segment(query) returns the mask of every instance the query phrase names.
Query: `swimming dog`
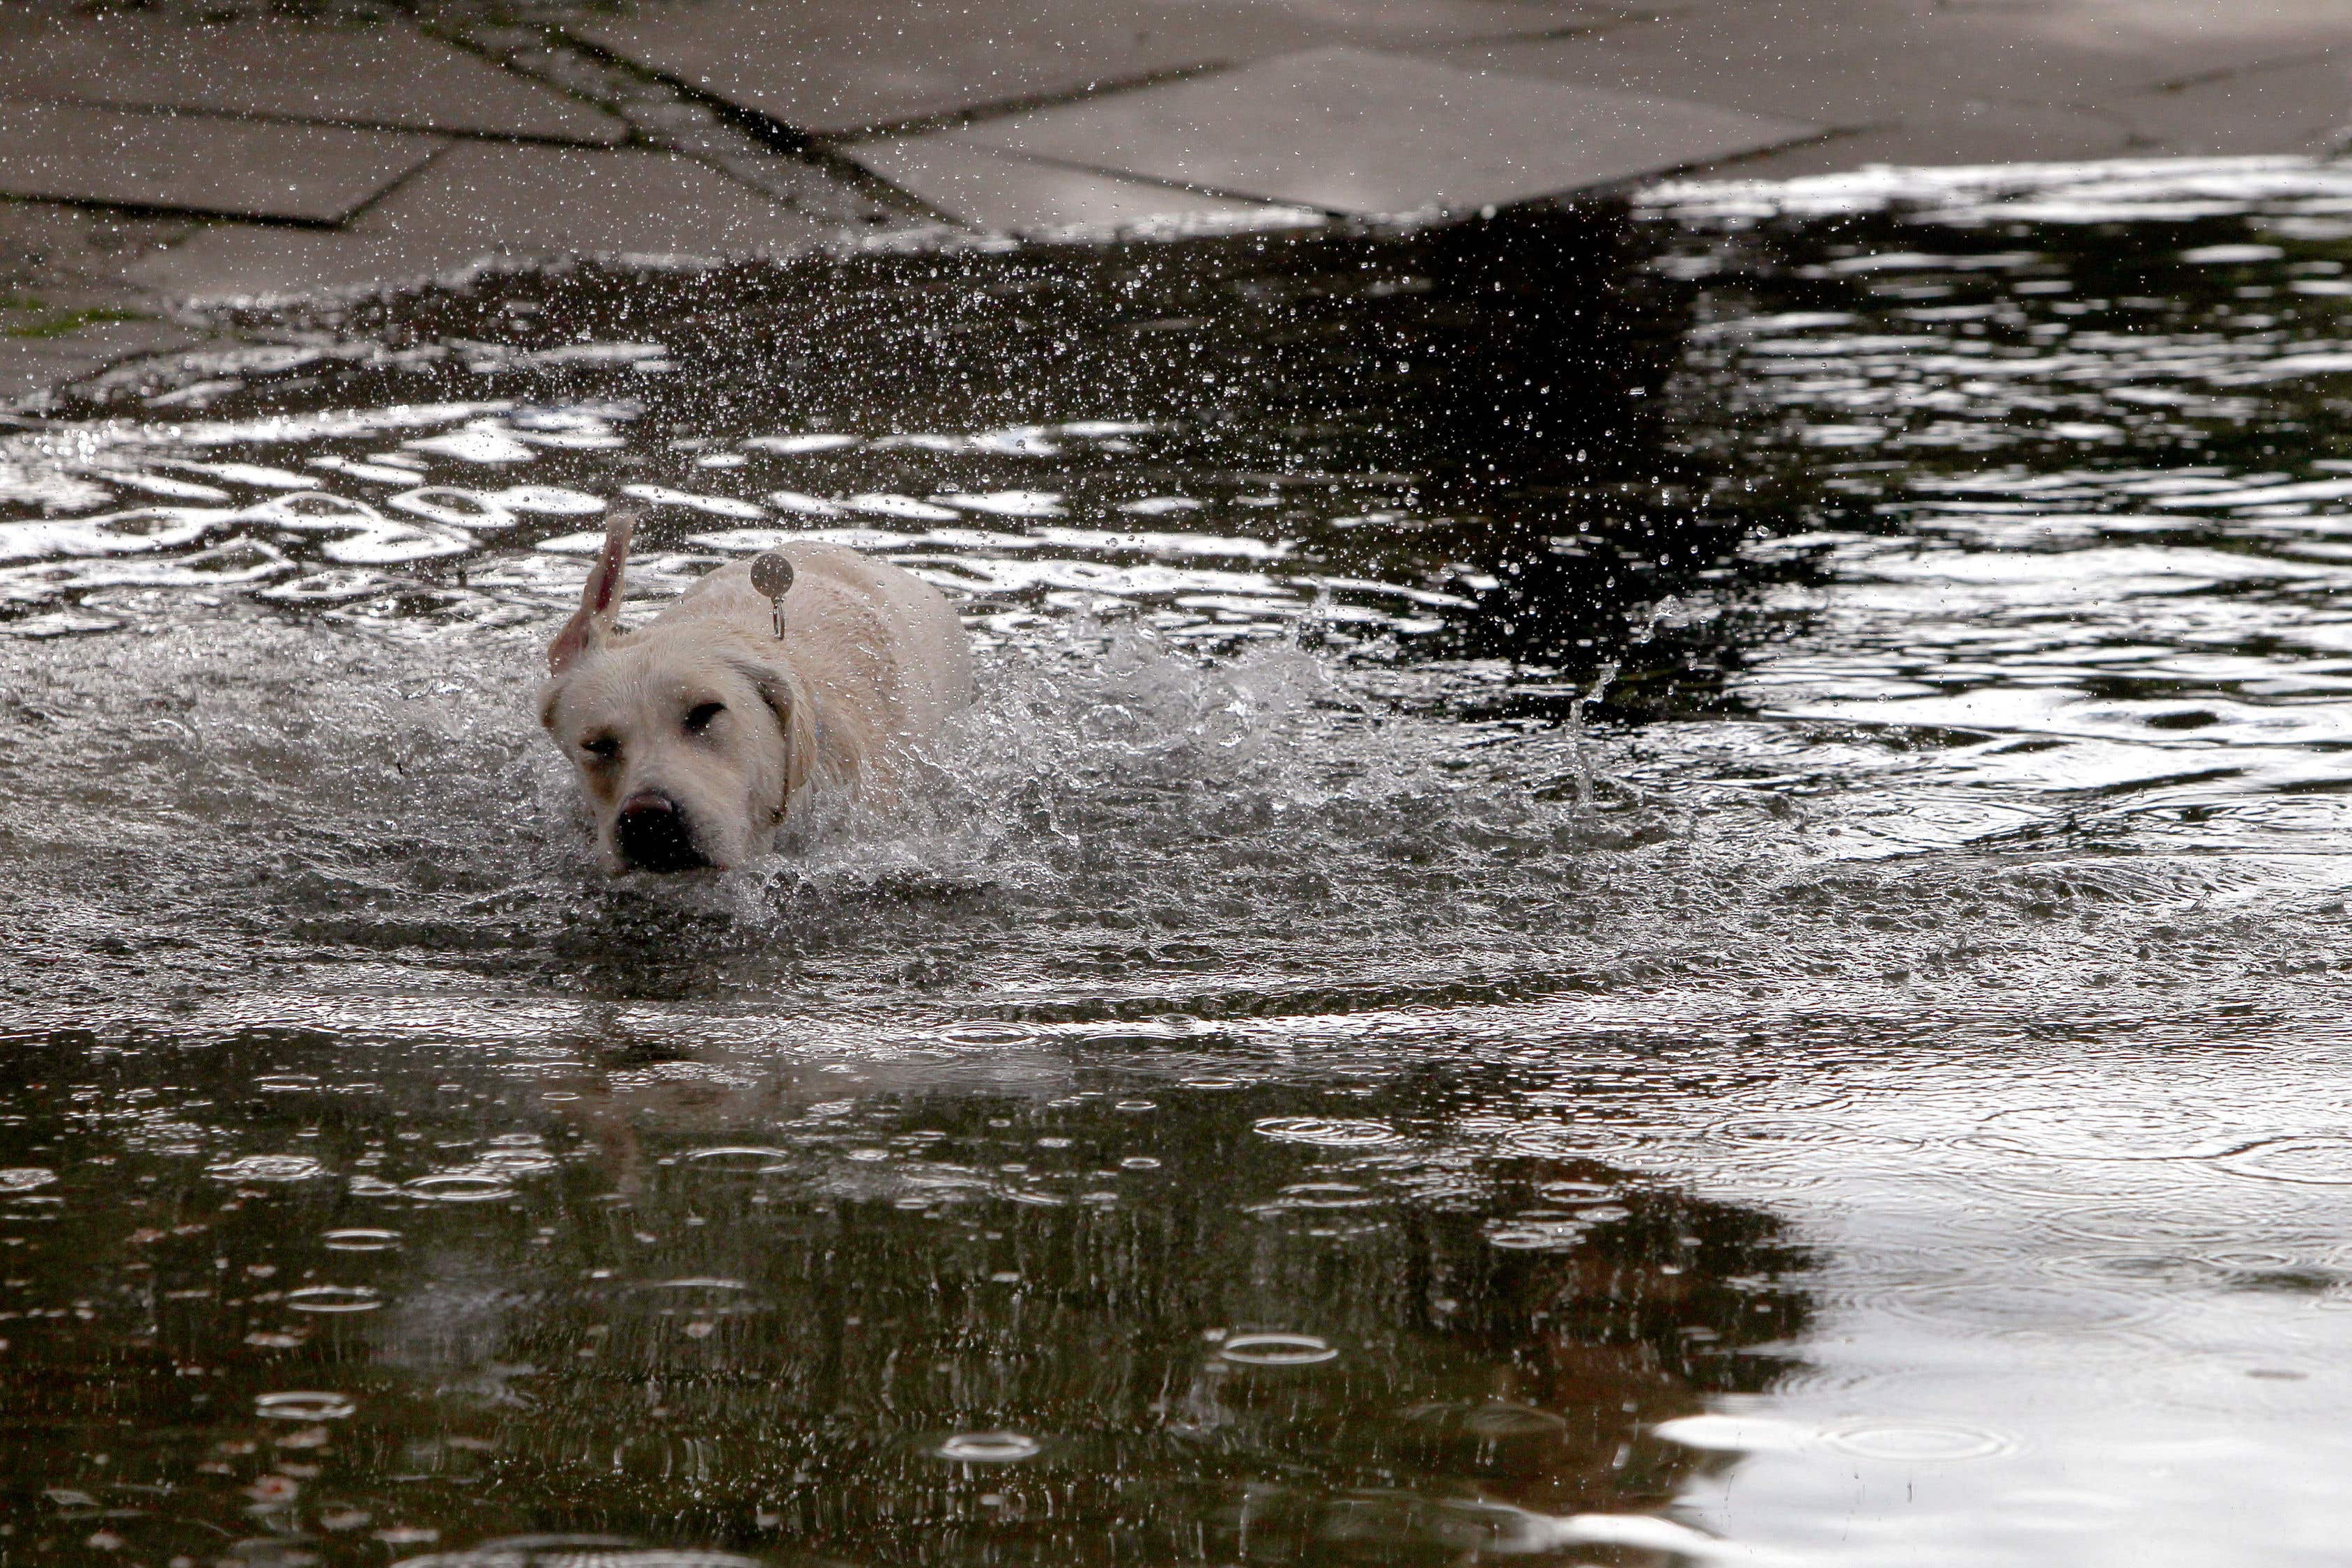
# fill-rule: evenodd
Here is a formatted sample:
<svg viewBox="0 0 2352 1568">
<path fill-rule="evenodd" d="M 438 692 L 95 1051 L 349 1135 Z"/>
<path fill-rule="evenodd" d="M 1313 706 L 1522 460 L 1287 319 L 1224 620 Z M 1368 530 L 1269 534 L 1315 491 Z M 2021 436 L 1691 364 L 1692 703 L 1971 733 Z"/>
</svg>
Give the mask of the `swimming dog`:
<svg viewBox="0 0 2352 1568">
<path fill-rule="evenodd" d="M 916 749 L 973 697 L 971 647 L 953 608 L 940 592 L 903 570 L 838 545 L 799 542 L 710 573 L 641 627 L 624 630 L 619 620 L 625 563 L 637 513 L 616 509 L 576 612 L 551 642 L 540 704 L 541 721 L 576 767 L 595 822 L 598 857 L 610 874 L 736 868 L 767 851 L 793 804 L 818 785 L 845 788 L 870 803 L 901 786 Z"/>
</svg>

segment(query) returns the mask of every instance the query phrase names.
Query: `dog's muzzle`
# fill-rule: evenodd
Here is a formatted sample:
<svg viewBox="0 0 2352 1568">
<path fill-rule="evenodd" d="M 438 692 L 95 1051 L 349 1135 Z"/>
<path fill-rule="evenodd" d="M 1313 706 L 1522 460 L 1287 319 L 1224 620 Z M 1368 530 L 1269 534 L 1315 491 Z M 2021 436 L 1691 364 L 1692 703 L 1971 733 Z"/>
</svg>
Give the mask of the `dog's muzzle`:
<svg viewBox="0 0 2352 1568">
<path fill-rule="evenodd" d="M 684 809 L 675 801 L 659 794 L 646 792 L 631 796 L 622 806 L 614 829 L 614 846 L 620 857 L 632 868 L 658 873 L 672 873 L 708 867 L 710 863 L 696 846 Z"/>
</svg>

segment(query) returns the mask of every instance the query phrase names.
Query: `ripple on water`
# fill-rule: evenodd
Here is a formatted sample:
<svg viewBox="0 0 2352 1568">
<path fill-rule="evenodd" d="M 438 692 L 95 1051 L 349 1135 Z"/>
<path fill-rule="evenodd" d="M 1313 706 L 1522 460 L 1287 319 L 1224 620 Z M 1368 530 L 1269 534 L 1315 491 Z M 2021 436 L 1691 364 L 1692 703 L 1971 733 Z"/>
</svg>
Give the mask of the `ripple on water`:
<svg viewBox="0 0 2352 1568">
<path fill-rule="evenodd" d="M 1259 1119 L 1253 1125 L 1260 1135 L 1280 1142 L 1328 1147 L 1366 1147 L 1399 1142 L 1402 1135 L 1383 1123 L 1370 1121 L 1295 1116 Z"/>
<path fill-rule="evenodd" d="M 1266 1214 L 1302 1210 L 1340 1210 L 1381 1206 L 1390 1201 L 1381 1194 L 1349 1183 L 1308 1183 L 1283 1187 L 1275 1198 L 1252 1206 L 1250 1212 Z"/>
<path fill-rule="evenodd" d="M 56 1182 L 58 1178 L 54 1172 L 41 1168 L 22 1167 L 18 1168 L 0 1169 L 0 1194 L 26 1192 Z"/>
<path fill-rule="evenodd" d="M 1958 1330 L 1990 1336 L 2076 1341 L 2088 1334 L 2108 1335 L 2143 1323 L 2168 1310 L 2169 1302 L 2147 1293 L 1989 1278 L 1981 1280 L 1893 1288 L 1873 1295 L 1873 1305 L 1947 1331 Z"/>
<path fill-rule="evenodd" d="M 1013 1431 L 997 1430 L 948 1435 L 929 1449 L 936 1457 L 961 1463 L 996 1464 L 1015 1462 L 1034 1458 L 1043 1451 L 1044 1444 L 1035 1437 Z"/>
<path fill-rule="evenodd" d="M 1785 1152 L 1801 1156 L 1822 1146 L 1853 1150 L 1917 1147 L 1918 1139 L 1859 1127 L 1853 1121 L 1826 1117 L 1759 1114 L 1733 1117 L 1710 1124 L 1702 1131 L 1705 1136 L 1741 1146 L 1744 1152 Z"/>
<path fill-rule="evenodd" d="M 687 1162 L 700 1168 L 751 1173 L 762 1173 L 782 1169 L 792 1157 L 790 1151 L 775 1147 L 750 1145 L 719 1145 L 688 1151 L 681 1157 Z"/>
<path fill-rule="evenodd" d="M 307 1156 L 288 1154 L 264 1154 L 221 1162 L 206 1167 L 205 1175 L 221 1182 L 289 1184 L 320 1178 L 330 1173 L 319 1161 Z"/>
<path fill-rule="evenodd" d="M 1549 1203 L 1571 1206 L 1588 1205 L 1614 1203 L 1620 1195 L 1620 1189 L 1612 1184 L 1584 1181 L 1562 1180 L 1542 1183 L 1537 1189 L 1537 1195 Z"/>
<path fill-rule="evenodd" d="M 1340 1351 L 1318 1336 L 1283 1333 L 1251 1333 L 1232 1336 L 1221 1343 L 1216 1353 L 1224 1362 L 1253 1367 L 1301 1367 L 1331 1362 L 1339 1357 Z"/>
<path fill-rule="evenodd" d="M 2135 1251 L 2165 1251 L 2183 1254 L 2246 1246 L 2251 1234 L 2273 1228 L 2275 1217 L 2239 1208 L 2230 1215 L 2201 1218 L 2184 1215 L 2143 1196 L 2131 1201 L 2105 1200 L 2049 1209 L 2039 1216 L 2041 1225 L 2055 1234 L 2087 1240 L 2126 1244 Z"/>
<path fill-rule="evenodd" d="M 1823 1442 L 1841 1452 L 1859 1458 L 1904 1463 L 1952 1463 L 1990 1458 L 2014 1451 L 2015 1439 L 1991 1429 L 1957 1422 L 1879 1420 L 1851 1422 L 1829 1428 L 1823 1434 Z"/>
<path fill-rule="evenodd" d="M 349 1417 L 356 1412 L 356 1401 L 342 1394 L 321 1391 L 286 1391 L 258 1394 L 255 1400 L 256 1414 L 264 1418 L 312 1424 Z"/>
<path fill-rule="evenodd" d="M 598 497 L 577 490 L 557 487 L 524 485 L 489 493 L 483 499 L 508 510 L 551 516 L 591 515 L 605 510 L 605 502 Z"/>
<path fill-rule="evenodd" d="M 2192 1255 L 2133 1248 L 2114 1249 L 2064 1254 L 2041 1259 L 2036 1267 L 2050 1274 L 2086 1280 L 2097 1286 L 2139 1289 L 2188 1287 L 2212 1282 L 2205 1261 Z"/>
<path fill-rule="evenodd" d="M 545 1535 L 493 1540 L 462 1551 L 404 1559 L 402 1568 L 762 1568 L 757 1560 L 722 1552 L 688 1548 L 649 1548 L 635 1545 L 624 1538 L 581 1535 Z"/>
<path fill-rule="evenodd" d="M 2215 1167 L 2239 1177 L 2309 1185 L 2352 1185 L 2352 1137 L 2309 1135 L 2266 1140 L 2237 1148 L 2210 1161 Z"/>
<path fill-rule="evenodd" d="M 294 1093 L 312 1091 L 320 1089 L 321 1081 L 316 1075 L 295 1073 L 276 1073 L 260 1076 L 254 1079 L 252 1086 L 256 1091 L 265 1093 Z"/>
<path fill-rule="evenodd" d="M 288 1293 L 285 1303 L 290 1310 L 311 1313 L 341 1314 L 373 1311 L 383 1304 L 381 1293 L 365 1287 L 313 1286 L 298 1289 Z"/>
<path fill-rule="evenodd" d="M 767 1303 L 744 1280 L 717 1277 L 684 1277 L 665 1280 L 642 1282 L 634 1289 L 656 1317 L 687 1317 L 701 1320 L 754 1314 L 768 1310 Z"/>
<path fill-rule="evenodd" d="M 1559 1437 L 1570 1426 L 1564 1417 L 1530 1406 L 1496 1400 L 1481 1402 L 1458 1401 L 1436 1402 L 1412 1406 L 1402 1412 L 1402 1418 L 1413 1426 L 1444 1436 L 1482 1443 L 1513 1443 Z"/>
<path fill-rule="evenodd" d="M 501 1177 L 468 1172 L 449 1172 L 416 1177 L 406 1183 L 401 1190 L 415 1198 L 432 1202 L 456 1204 L 490 1202 L 517 1197 L 517 1190 Z"/>
<path fill-rule="evenodd" d="M 355 1227 L 328 1231 L 321 1236 L 322 1245 L 330 1250 L 361 1252 L 394 1250 L 402 1245 L 402 1233 L 388 1229 Z"/>
<path fill-rule="evenodd" d="M 1016 1023 L 991 1020 L 977 1020 L 950 1026 L 937 1031 L 937 1037 L 955 1044 L 971 1046 L 1014 1046 L 1033 1043 L 1040 1037 L 1035 1030 Z"/>
<path fill-rule="evenodd" d="M 1961 1141 L 2007 1152 L 2063 1160 L 2150 1161 L 2210 1158 L 2243 1142 L 2244 1132 L 2210 1108 L 2172 1100 L 2136 1100 L 2106 1104 L 2078 1102 L 2018 1108 L 1988 1116 Z"/>
<path fill-rule="evenodd" d="M 1618 1158 L 1633 1149 L 1639 1142 L 1638 1135 L 1629 1130 L 1593 1122 L 1578 1122 L 1517 1127 L 1505 1135 L 1500 1143 L 1500 1152 L 1523 1158 L 1570 1160 L 1601 1154 Z"/>
<path fill-rule="evenodd" d="M 1492 1222 L 1485 1237 L 1490 1246 L 1507 1250 L 1535 1251 L 1570 1250 L 1581 1245 L 1596 1225 L 1590 1210 L 1583 1215 L 1529 1215 Z"/>
</svg>

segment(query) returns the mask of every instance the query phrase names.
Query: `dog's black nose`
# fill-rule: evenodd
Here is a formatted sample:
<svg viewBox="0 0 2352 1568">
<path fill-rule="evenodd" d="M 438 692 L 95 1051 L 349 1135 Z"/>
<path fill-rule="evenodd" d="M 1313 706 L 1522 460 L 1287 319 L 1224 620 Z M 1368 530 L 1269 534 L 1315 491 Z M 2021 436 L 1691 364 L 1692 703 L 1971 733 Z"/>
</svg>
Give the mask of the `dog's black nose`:
<svg viewBox="0 0 2352 1568">
<path fill-rule="evenodd" d="M 695 846 L 684 809 L 666 795 L 647 792 L 635 795 L 625 803 L 615 823 L 614 842 L 621 858 L 635 868 L 658 873 L 673 873 L 704 867 L 710 864 Z"/>
</svg>

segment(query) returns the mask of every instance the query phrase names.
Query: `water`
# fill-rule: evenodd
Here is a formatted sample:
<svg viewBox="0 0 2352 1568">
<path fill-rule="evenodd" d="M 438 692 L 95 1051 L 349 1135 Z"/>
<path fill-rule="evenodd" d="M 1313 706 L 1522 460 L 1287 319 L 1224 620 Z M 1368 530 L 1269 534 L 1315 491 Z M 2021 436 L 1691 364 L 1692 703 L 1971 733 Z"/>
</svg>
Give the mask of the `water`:
<svg viewBox="0 0 2352 1568">
<path fill-rule="evenodd" d="M 0 1562 L 523 1563 L 2279 1563 L 2338 1555 L 2352 1326 L 2352 1092 L 2344 1012 L 2347 498 L 2352 189 L 2336 171 L 2282 162 L 1665 189 L 1626 215 L 1531 215 L 1437 235 L 1285 235 L 1132 249 L 869 256 L 719 274 L 529 276 L 254 329 L 255 348 L 168 377 L 136 367 L 0 439 L 0 813 L 10 946 L 0 964 Z M 983 700 L 893 820 L 820 823 L 789 857 L 732 878 L 643 885 L 594 873 L 565 769 L 530 718 L 540 648 L 575 595 L 602 504 L 625 490 L 656 502 L 633 584 L 647 601 L 786 531 L 861 542 L 958 593 L 983 652 Z"/>
</svg>

